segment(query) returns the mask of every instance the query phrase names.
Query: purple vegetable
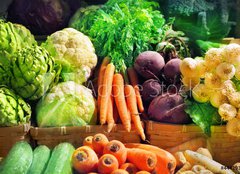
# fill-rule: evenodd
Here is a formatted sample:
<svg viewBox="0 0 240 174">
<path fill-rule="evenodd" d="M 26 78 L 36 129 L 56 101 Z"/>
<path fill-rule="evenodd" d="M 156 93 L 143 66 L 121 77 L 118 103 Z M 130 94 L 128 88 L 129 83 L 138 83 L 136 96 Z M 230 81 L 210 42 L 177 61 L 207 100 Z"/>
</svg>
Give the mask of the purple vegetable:
<svg viewBox="0 0 240 174">
<path fill-rule="evenodd" d="M 190 118 L 184 110 L 185 108 L 184 100 L 180 94 L 178 93 L 174 94 L 170 94 L 166 93 L 160 96 L 159 96 L 152 101 L 148 109 L 148 114 L 151 120 L 162 122 L 177 124 L 185 124 L 190 122 L 191 120 Z"/>
<path fill-rule="evenodd" d="M 178 59 L 170 59 L 172 60 L 168 61 L 164 67 L 164 69 L 163 73 L 166 79 L 173 79 L 180 75 L 181 74 L 180 69 L 180 64 L 182 60 Z"/>
<path fill-rule="evenodd" d="M 142 86 L 142 99 L 146 102 L 150 102 L 155 98 L 160 95 L 161 95 L 162 89 L 161 85 L 160 84 L 157 80 L 152 79 L 148 79 L 150 80 L 145 81 Z"/>
<path fill-rule="evenodd" d="M 8 9 L 8 20 L 15 23 L 19 23 L 22 24 L 28 28 L 33 34 L 38 35 L 46 35 L 50 34 L 67 26 L 69 18 L 70 18 L 70 9 L 67 3 L 63 0 L 14 0 Z"/>
<path fill-rule="evenodd" d="M 152 78 L 157 79 L 156 77 L 160 75 L 161 71 L 165 64 L 163 57 L 157 52 L 153 51 L 146 51 L 142 53 L 136 58 L 134 65 L 134 67 L 138 73 L 142 76 L 147 79 L 151 79 Z"/>
</svg>

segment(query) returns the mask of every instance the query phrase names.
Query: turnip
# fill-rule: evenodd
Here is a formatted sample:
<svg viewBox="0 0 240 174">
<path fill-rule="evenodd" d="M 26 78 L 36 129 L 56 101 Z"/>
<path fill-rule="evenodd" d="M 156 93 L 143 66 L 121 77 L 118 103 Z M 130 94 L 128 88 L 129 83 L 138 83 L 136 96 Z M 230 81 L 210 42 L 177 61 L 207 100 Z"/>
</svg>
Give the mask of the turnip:
<svg viewBox="0 0 240 174">
<path fill-rule="evenodd" d="M 157 79 L 157 78 L 160 74 L 165 64 L 164 59 L 158 52 L 152 51 L 146 51 L 140 54 L 139 54 L 135 61 L 134 66 L 135 70 L 143 77 L 146 79 L 150 79 L 152 78 Z"/>
<path fill-rule="evenodd" d="M 161 94 L 162 90 L 162 88 L 160 84 L 157 80 L 152 79 L 148 79 L 150 80 L 145 81 L 142 86 L 143 90 L 142 88 L 142 99 L 146 102 L 150 102 L 155 98 Z"/>
<path fill-rule="evenodd" d="M 164 67 L 163 74 L 164 75 L 166 79 L 174 79 L 180 75 L 181 74 L 180 69 L 180 64 L 182 60 L 180 59 L 170 59 L 172 60 L 168 61 Z"/>
<path fill-rule="evenodd" d="M 178 93 L 174 94 L 172 94 L 166 93 L 152 100 L 148 109 L 148 114 L 151 120 L 162 122 L 178 124 L 182 124 L 189 123 L 191 119 L 190 118 L 184 110 L 185 109 L 185 105 L 183 97 Z"/>
</svg>

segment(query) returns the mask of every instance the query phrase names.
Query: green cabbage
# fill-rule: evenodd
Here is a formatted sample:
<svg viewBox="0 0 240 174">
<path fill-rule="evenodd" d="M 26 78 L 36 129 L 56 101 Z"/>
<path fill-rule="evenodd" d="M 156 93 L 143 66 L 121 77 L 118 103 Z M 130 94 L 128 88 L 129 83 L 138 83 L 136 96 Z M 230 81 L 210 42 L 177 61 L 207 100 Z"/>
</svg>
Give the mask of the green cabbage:
<svg viewBox="0 0 240 174">
<path fill-rule="evenodd" d="M 5 86 L 0 86 L 0 126 L 13 126 L 29 122 L 31 114 L 31 109 L 29 105 L 19 96 L 15 94 L 12 90 L 9 89 Z"/>
<path fill-rule="evenodd" d="M 91 91 L 87 88 L 72 81 L 67 81 L 69 82 L 64 82 L 60 83 L 51 89 L 38 103 L 36 108 L 37 118 L 37 123 L 39 127 L 48 127 L 69 126 L 83 126 L 89 124 L 96 124 L 97 117 L 96 112 L 96 103 Z"/>
<path fill-rule="evenodd" d="M 10 22 L 5 22 L 2 20 L 0 20 L 0 70 L 0 84 L 5 84 L 5 85 L 9 83 L 9 77 L 7 73 L 9 69 L 9 66 L 12 55 L 13 55 L 19 50 L 27 46 L 36 45 L 37 43 L 34 38 L 34 37 L 30 32 L 28 29 L 23 26 L 18 24 L 14 24 Z"/>
</svg>

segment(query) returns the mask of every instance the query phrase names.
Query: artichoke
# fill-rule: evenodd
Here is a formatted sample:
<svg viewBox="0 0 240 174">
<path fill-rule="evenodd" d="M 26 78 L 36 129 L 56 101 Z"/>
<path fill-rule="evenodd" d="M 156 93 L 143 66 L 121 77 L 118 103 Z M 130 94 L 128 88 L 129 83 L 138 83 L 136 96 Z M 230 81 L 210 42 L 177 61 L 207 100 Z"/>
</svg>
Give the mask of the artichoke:
<svg viewBox="0 0 240 174">
<path fill-rule="evenodd" d="M 9 89 L 5 86 L 0 86 L 0 126 L 13 126 L 29 122 L 31 114 L 31 109 L 29 105 L 19 96 L 15 94 L 12 90 Z"/>
<path fill-rule="evenodd" d="M 24 48 L 20 50 L 11 58 L 10 75 L 10 86 L 22 97 L 29 100 L 34 100 L 38 99 L 43 96 L 45 92 L 46 92 L 56 79 L 58 73 L 61 69 L 56 69 L 53 58 L 49 54 L 44 48 L 35 45 L 33 46 Z"/>
<path fill-rule="evenodd" d="M 34 37 L 30 32 L 28 29 L 23 26 L 18 24 L 14 24 L 10 22 L 5 22 L 2 20 L 0 20 L 0 84 L 8 84 L 9 82 L 9 75 L 6 73 L 9 72 L 9 65 L 11 58 L 11 56 L 19 50 L 27 46 L 34 45 L 38 44 L 37 43 L 34 38 Z"/>
</svg>

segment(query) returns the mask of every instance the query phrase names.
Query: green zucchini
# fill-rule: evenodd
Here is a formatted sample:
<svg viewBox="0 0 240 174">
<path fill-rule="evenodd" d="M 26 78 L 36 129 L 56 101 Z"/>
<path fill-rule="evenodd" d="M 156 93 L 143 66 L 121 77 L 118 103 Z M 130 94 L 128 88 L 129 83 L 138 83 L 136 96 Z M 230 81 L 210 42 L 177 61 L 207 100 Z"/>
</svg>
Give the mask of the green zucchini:
<svg viewBox="0 0 240 174">
<path fill-rule="evenodd" d="M 54 148 L 49 161 L 46 169 L 44 173 L 45 174 L 72 174 L 72 168 L 71 161 L 72 155 L 75 149 L 74 148 L 71 144 L 67 143 L 61 143 Z"/>
<path fill-rule="evenodd" d="M 41 145 L 37 147 L 33 152 L 33 161 L 30 168 L 29 167 L 28 174 L 43 174 L 47 166 L 47 164 L 50 158 L 51 153 L 50 149 L 46 146 L 45 145 Z"/>
<path fill-rule="evenodd" d="M 12 148 L 7 156 L 1 164 L 0 170 L 0 174 L 27 174 L 27 172 L 29 168 L 31 165 L 33 157 L 33 152 L 31 147 L 27 142 L 21 141 L 19 142 L 17 142 Z"/>
</svg>

